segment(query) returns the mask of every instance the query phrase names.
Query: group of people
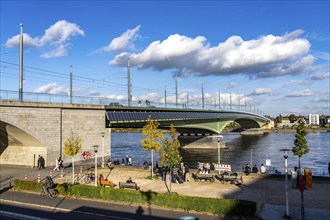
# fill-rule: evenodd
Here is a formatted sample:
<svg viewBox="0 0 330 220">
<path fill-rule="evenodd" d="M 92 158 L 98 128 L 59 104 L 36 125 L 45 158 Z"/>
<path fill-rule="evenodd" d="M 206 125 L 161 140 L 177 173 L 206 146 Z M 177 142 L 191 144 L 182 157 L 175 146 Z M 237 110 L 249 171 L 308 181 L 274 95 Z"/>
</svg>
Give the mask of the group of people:
<svg viewBox="0 0 330 220">
<path fill-rule="evenodd" d="M 244 168 L 244 173 L 248 176 L 251 172 L 254 173 L 258 173 L 259 171 L 256 164 L 252 167 L 252 171 L 250 166 L 251 165 L 247 164 L 246 165 Z M 266 167 L 262 164 L 261 163 L 260 169 L 260 173 L 265 174 L 266 172 Z"/>
<path fill-rule="evenodd" d="M 170 175 L 172 183 L 176 183 L 177 182 L 181 184 L 185 182 L 190 182 L 189 169 L 189 167 L 182 162 L 180 164 L 171 166 L 171 170 L 168 166 L 159 168 L 159 173 L 162 177 L 162 180 L 165 181 L 169 176 Z M 171 171 L 171 174 L 170 172 Z"/>
<path fill-rule="evenodd" d="M 62 161 L 61 157 L 57 157 L 59 158 L 56 158 L 55 162 L 55 166 L 53 170 L 54 171 L 61 171 L 59 170 L 64 168 L 63 163 L 63 159 Z"/>
<path fill-rule="evenodd" d="M 39 170 L 42 169 L 46 168 L 45 167 L 45 162 L 44 158 L 40 155 L 38 155 L 37 166 Z"/>
<path fill-rule="evenodd" d="M 127 155 L 126 155 L 125 159 L 124 156 L 121 161 L 121 164 L 118 158 L 117 157 L 115 161 L 113 161 L 114 166 L 115 165 L 119 165 L 132 166 L 132 157 Z"/>
</svg>

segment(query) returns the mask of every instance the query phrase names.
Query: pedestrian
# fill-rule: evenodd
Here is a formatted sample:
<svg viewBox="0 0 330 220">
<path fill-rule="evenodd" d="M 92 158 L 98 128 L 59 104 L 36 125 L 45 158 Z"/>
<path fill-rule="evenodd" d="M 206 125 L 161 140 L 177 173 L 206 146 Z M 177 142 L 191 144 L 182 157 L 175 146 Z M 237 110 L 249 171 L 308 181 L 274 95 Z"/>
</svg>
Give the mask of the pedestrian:
<svg viewBox="0 0 330 220">
<path fill-rule="evenodd" d="M 39 170 L 41 169 L 42 165 L 41 161 L 41 157 L 42 156 L 38 155 L 37 166 Z"/>
<path fill-rule="evenodd" d="M 129 156 L 128 161 L 128 165 L 131 166 L 132 166 L 132 158 L 133 157 Z"/>
<path fill-rule="evenodd" d="M 129 158 L 127 154 L 126 157 L 125 166 L 128 166 Z"/>
<path fill-rule="evenodd" d="M 141 104 L 141 100 L 138 101 L 138 105 L 140 108 Z"/>
<path fill-rule="evenodd" d="M 59 160 L 59 169 L 64 169 L 63 162 L 63 161 L 60 156 L 58 162 Z"/>
<path fill-rule="evenodd" d="M 250 168 L 249 164 L 246 164 L 245 168 L 244 169 L 245 174 L 248 176 L 251 172 L 251 166 Z"/>
<path fill-rule="evenodd" d="M 59 171 L 59 159 L 61 158 L 56 158 L 55 162 L 55 166 L 53 170 L 54 171 Z"/>
<path fill-rule="evenodd" d="M 258 169 L 256 165 L 257 164 L 255 164 L 252 169 L 252 173 L 258 173 Z"/>
<path fill-rule="evenodd" d="M 184 174 L 184 178 L 185 182 L 190 182 L 189 169 L 190 168 L 186 165 L 184 165 L 185 173 Z"/>
<path fill-rule="evenodd" d="M 266 167 L 262 164 L 261 163 L 260 169 L 260 173 L 265 174 L 266 172 Z"/>
<path fill-rule="evenodd" d="M 121 165 L 125 165 L 125 158 L 122 158 L 122 162 Z"/>
</svg>

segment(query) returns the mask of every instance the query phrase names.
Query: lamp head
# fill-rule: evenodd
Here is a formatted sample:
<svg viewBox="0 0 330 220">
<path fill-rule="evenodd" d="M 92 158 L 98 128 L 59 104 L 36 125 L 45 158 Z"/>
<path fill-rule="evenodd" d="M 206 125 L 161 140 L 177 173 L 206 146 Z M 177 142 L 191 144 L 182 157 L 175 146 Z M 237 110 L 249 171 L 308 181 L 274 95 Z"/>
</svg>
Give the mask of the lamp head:
<svg viewBox="0 0 330 220">
<path fill-rule="evenodd" d="M 218 135 L 217 140 L 218 143 L 221 142 L 221 137 L 219 136 Z"/>
<path fill-rule="evenodd" d="M 286 160 L 288 157 L 288 151 L 289 153 L 290 149 L 281 149 L 282 150 L 279 150 L 283 152 L 283 156 Z"/>
<path fill-rule="evenodd" d="M 105 132 L 101 132 L 102 137 L 106 136 L 105 135 Z"/>
<path fill-rule="evenodd" d="M 94 152 L 97 153 L 98 152 L 98 148 L 99 146 L 98 145 L 94 145 L 93 148 L 94 148 Z"/>
</svg>

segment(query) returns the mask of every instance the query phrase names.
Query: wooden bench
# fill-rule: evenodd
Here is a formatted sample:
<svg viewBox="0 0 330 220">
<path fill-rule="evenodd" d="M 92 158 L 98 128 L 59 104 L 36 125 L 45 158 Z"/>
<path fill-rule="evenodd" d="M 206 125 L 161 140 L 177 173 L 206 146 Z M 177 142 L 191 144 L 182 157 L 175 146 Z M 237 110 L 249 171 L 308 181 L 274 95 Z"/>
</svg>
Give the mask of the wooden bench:
<svg viewBox="0 0 330 220">
<path fill-rule="evenodd" d="M 131 189 L 140 190 L 140 187 L 138 186 L 137 185 L 134 181 L 134 183 L 120 182 L 119 183 L 119 188 L 122 189 L 127 188 Z"/>
<path fill-rule="evenodd" d="M 108 186 L 112 188 L 113 188 L 117 185 L 111 181 L 107 180 L 106 180 L 103 178 L 98 178 L 98 184 L 102 187 Z"/>
<path fill-rule="evenodd" d="M 214 182 L 215 178 L 214 180 L 214 175 L 210 174 L 200 174 L 196 173 L 198 174 L 193 174 L 192 176 L 196 182 L 198 179 L 199 181 L 203 180 L 207 181 Z"/>
<path fill-rule="evenodd" d="M 243 183 L 243 179 L 241 175 L 239 178 L 237 173 L 233 173 L 231 174 L 220 174 L 219 178 L 220 182 L 224 184 L 226 182 L 230 182 L 232 184 L 239 185 Z"/>
</svg>

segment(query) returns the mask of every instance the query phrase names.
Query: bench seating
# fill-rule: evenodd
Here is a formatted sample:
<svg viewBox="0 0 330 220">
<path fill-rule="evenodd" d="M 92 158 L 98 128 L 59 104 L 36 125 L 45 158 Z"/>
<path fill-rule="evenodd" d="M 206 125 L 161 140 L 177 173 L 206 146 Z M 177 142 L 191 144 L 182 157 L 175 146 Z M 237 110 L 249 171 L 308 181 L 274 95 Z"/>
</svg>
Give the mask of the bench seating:
<svg viewBox="0 0 330 220">
<path fill-rule="evenodd" d="M 98 184 L 102 187 L 108 186 L 112 188 L 113 188 L 117 185 L 111 181 L 107 180 L 106 180 L 103 178 L 98 178 Z"/>
<path fill-rule="evenodd" d="M 140 190 L 140 187 L 136 185 L 138 184 L 134 183 L 129 183 L 123 182 L 119 182 L 119 188 L 122 189 L 127 188 L 131 189 Z"/>
<path fill-rule="evenodd" d="M 199 180 L 199 181 L 203 180 L 207 181 L 214 182 L 214 175 L 210 174 L 200 174 L 196 173 L 198 174 L 193 174 L 192 176 L 195 181 Z"/>
<path fill-rule="evenodd" d="M 226 182 L 230 182 L 232 184 L 238 185 L 243 183 L 243 179 L 242 176 L 239 177 L 236 172 L 235 174 L 233 173 L 233 174 L 229 175 L 231 174 L 220 174 L 219 178 L 220 182 L 224 184 Z"/>
</svg>

